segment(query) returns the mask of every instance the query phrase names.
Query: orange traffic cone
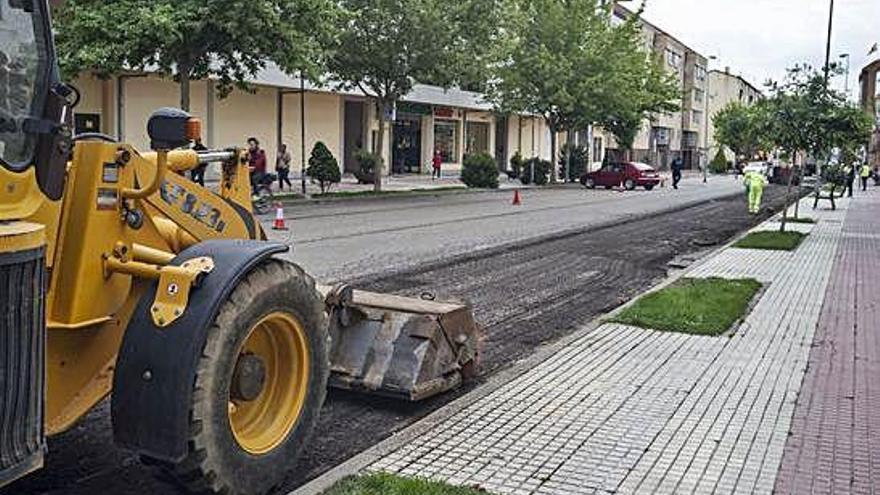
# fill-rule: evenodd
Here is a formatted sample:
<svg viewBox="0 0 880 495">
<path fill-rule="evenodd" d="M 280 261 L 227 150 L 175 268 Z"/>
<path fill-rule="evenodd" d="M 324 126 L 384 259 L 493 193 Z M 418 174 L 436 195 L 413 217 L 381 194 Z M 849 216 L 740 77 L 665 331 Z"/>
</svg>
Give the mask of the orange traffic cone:
<svg viewBox="0 0 880 495">
<path fill-rule="evenodd" d="M 285 221 L 283 207 L 281 203 L 276 203 L 276 214 L 273 226 L 273 230 L 289 230 L 286 226 Z"/>
<path fill-rule="evenodd" d="M 512 200 L 512 205 L 517 206 L 522 205 L 521 201 L 520 192 L 517 188 L 514 192 L 513 201 Z"/>
</svg>

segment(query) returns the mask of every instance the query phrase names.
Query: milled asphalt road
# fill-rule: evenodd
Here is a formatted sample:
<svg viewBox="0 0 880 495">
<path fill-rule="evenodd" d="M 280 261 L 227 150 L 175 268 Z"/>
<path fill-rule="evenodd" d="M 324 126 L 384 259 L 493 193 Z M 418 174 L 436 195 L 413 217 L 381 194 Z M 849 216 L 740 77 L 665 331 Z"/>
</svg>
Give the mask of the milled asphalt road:
<svg viewBox="0 0 880 495">
<path fill-rule="evenodd" d="M 719 242 L 758 222 L 747 215 L 738 180 L 717 177 L 708 184 L 686 179 L 681 189 L 646 192 L 586 191 L 579 188 L 526 191 L 523 206 L 511 207 L 509 193 L 463 194 L 297 205 L 286 210 L 293 231 L 270 236 L 292 243 L 296 250 L 289 255 L 322 282 L 351 281 L 363 288 L 411 295 L 427 289 L 467 298 L 474 303 L 478 319 L 489 328 L 483 366 L 487 375 L 504 367 L 652 285 L 666 274 L 666 263 L 677 255 L 697 252 L 702 241 Z M 0 495 L 69 494 L 179 493 L 176 487 L 153 476 L 158 472 L 139 463 L 136 456 L 113 447 L 107 400 L 70 431 L 49 441 L 48 468 L 2 491 Z M 337 392 L 330 393 L 314 440 L 306 451 L 301 465 L 284 488 L 289 489 L 323 472 L 460 395 L 463 391 L 416 405 Z M 778 205 L 781 190 L 770 188 L 767 201 Z M 631 217 L 635 220 L 603 229 Z"/>
<path fill-rule="evenodd" d="M 588 228 L 634 216 L 638 216 L 731 195 L 742 190 L 741 182 L 730 177 L 714 178 L 705 185 L 697 176 L 684 180 L 679 190 L 667 188 L 626 192 L 600 189 L 589 191 L 579 187 L 525 190 L 522 194 L 522 206 L 511 206 L 512 192 L 494 192 L 471 194 L 443 194 L 387 200 L 371 200 L 295 205 L 286 208 L 288 232 L 269 231 L 269 238 L 291 244 L 294 251 L 287 256 L 323 283 L 334 283 L 392 271 L 399 272 L 425 263 L 552 234 Z"/>
</svg>

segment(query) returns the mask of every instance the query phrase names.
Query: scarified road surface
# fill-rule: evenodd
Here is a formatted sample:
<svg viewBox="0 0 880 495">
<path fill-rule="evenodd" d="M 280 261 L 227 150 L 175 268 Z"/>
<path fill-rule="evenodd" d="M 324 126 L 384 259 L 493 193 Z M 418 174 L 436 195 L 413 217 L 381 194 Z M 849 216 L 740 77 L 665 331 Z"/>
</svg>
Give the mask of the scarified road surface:
<svg viewBox="0 0 880 495">
<path fill-rule="evenodd" d="M 413 295 L 425 291 L 465 298 L 474 304 L 478 319 L 488 330 L 482 359 L 484 378 L 528 355 L 539 345 L 551 342 L 650 287 L 667 274 L 669 261 L 723 242 L 760 221 L 747 214 L 736 184 L 698 190 L 696 184 L 678 196 L 665 190 L 654 196 L 600 191 L 587 197 L 580 191 L 554 191 L 562 195 L 535 194 L 529 203 L 537 210 L 521 210 L 516 216 L 496 205 L 494 195 L 469 195 L 432 203 L 426 200 L 380 203 L 347 206 L 360 212 L 352 217 L 342 214 L 346 206 L 333 206 L 322 211 L 313 206 L 287 213 L 294 216 L 294 237 L 299 247 L 293 257 L 323 280 L 344 279 L 366 289 Z M 48 468 L 5 489 L 0 494 L 69 494 L 178 493 L 178 489 L 131 454 L 114 448 L 109 423 L 109 406 L 107 400 L 69 432 L 49 440 Z M 318 430 L 298 469 L 282 489 L 282 493 L 318 475 L 465 393 L 466 389 L 416 405 L 340 392 L 330 392 Z M 396 204 L 402 214 L 379 227 L 364 220 L 380 208 L 393 215 Z M 769 188 L 766 204 L 778 207 L 782 201 L 783 189 Z M 386 252 L 376 248 L 374 236 L 385 240 Z M 418 221 L 421 215 L 446 224 Z M 642 218 L 608 225 L 640 214 Z M 349 250 L 333 250 L 341 242 Z M 438 244 L 438 234 L 447 240 Z"/>
</svg>

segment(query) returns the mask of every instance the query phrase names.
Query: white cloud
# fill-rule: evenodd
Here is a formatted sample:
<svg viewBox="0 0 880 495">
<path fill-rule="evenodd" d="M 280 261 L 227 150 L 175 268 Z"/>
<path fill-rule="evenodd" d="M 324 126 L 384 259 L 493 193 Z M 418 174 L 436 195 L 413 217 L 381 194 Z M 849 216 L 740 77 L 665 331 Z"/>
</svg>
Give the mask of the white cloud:
<svg viewBox="0 0 880 495">
<path fill-rule="evenodd" d="M 645 19 L 671 34 L 702 54 L 718 56 L 718 60 L 712 62 L 712 68 L 720 69 L 729 66 L 731 71 L 742 75 L 760 87 L 769 77 L 778 80 L 784 77 L 786 68 L 804 62 L 820 68 L 824 62 L 829 0 L 647 0 Z M 840 54 L 848 52 L 851 56 L 850 88 L 854 95 L 857 84 L 858 72 L 869 60 L 867 53 L 873 43 L 880 41 L 880 0 L 835 0 L 834 33 L 832 39 L 832 59 L 837 59 Z M 841 76 L 834 85 L 842 89 L 844 82 Z M 634 7 L 635 1 L 622 4 Z"/>
</svg>

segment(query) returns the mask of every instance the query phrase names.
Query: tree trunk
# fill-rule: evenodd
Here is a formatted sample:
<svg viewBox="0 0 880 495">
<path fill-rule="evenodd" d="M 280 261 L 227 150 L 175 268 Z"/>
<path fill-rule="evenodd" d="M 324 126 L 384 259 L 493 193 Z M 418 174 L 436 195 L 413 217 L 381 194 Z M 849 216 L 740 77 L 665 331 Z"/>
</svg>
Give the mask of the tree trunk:
<svg viewBox="0 0 880 495">
<path fill-rule="evenodd" d="M 385 118 L 385 110 L 387 103 L 381 100 L 377 100 L 377 107 L 379 128 L 375 152 L 379 158 L 377 161 L 377 168 L 374 172 L 374 191 L 378 193 L 382 191 L 382 185 L 384 170 L 384 155 L 386 119 Z"/>
<path fill-rule="evenodd" d="M 180 101 L 180 109 L 189 112 L 191 104 L 190 101 L 190 72 L 188 67 L 181 65 L 179 71 L 178 77 L 179 79 Z"/>
<path fill-rule="evenodd" d="M 555 125 L 548 119 L 548 127 L 550 128 L 551 134 L 550 138 L 551 142 L 551 164 L 550 179 L 552 183 L 556 184 L 557 168 L 556 160 L 557 152 L 557 130 Z"/>
<path fill-rule="evenodd" d="M 788 209 L 789 205 L 792 186 L 794 175 L 794 164 L 796 159 L 794 153 L 792 153 L 792 167 L 790 168 L 790 172 L 786 190 L 785 198 L 783 207 L 783 211 L 782 220 L 780 226 L 780 232 L 785 232 L 788 218 Z"/>
</svg>

